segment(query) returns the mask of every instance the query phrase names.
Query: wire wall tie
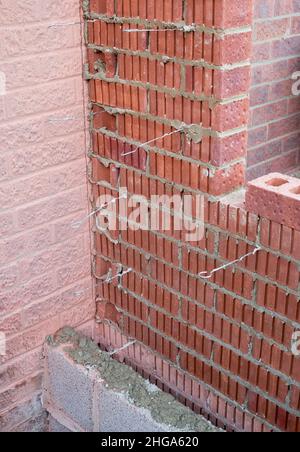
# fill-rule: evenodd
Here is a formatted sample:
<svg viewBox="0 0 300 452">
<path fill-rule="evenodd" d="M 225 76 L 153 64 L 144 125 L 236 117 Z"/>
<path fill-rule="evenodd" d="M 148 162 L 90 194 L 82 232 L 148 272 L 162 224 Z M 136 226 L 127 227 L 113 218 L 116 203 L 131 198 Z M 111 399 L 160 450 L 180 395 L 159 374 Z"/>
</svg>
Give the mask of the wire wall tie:
<svg viewBox="0 0 300 452">
<path fill-rule="evenodd" d="M 71 223 L 71 227 L 74 229 L 78 229 L 90 218 L 96 214 L 105 207 L 102 206 L 101 207 L 91 212 L 91 213 L 80 220 L 76 221 Z"/>
<path fill-rule="evenodd" d="M 106 353 L 110 356 L 112 356 L 128 348 L 132 345 L 134 345 L 137 341 L 138 340 L 135 340 L 131 341 L 127 343 L 123 346 L 120 348 L 114 350 L 110 352 L 108 352 Z"/>
<path fill-rule="evenodd" d="M 133 154 L 139 150 L 141 148 L 166 137 L 173 135 L 177 133 L 183 132 L 183 129 L 178 129 L 178 130 L 171 132 L 165 134 L 161 136 L 147 142 L 143 143 L 137 147 L 132 151 L 126 153 L 120 154 L 124 157 Z"/>
<path fill-rule="evenodd" d="M 82 121 L 83 119 L 83 117 L 67 116 L 63 117 L 58 117 L 50 118 L 49 117 L 48 122 L 56 122 L 73 121 Z M 93 117 L 106 113 L 106 111 L 95 112 L 95 113 L 91 111 L 90 114 L 90 118 Z"/>
<path fill-rule="evenodd" d="M 115 203 L 119 200 L 123 199 L 127 199 L 127 194 L 124 194 L 119 197 L 112 200 L 102 205 L 80 220 L 71 223 L 71 227 L 74 229 L 78 229 L 87 221 L 92 217 L 101 211 L 105 209 L 110 205 Z"/>
<path fill-rule="evenodd" d="M 112 276 L 112 272 L 110 268 L 109 272 L 105 276 L 101 277 L 97 277 L 97 275 L 95 275 L 97 280 L 102 281 L 95 286 L 99 286 L 103 284 L 108 284 L 115 280 L 115 279 L 124 277 L 126 275 L 132 272 L 133 270 L 132 268 L 128 268 L 128 269 L 124 271 L 122 270 L 114 276 Z M 121 267 L 121 264 L 120 265 Z"/>
<path fill-rule="evenodd" d="M 186 25 L 184 26 L 173 28 L 156 28 L 134 29 L 125 29 L 122 31 L 128 33 L 141 32 L 159 32 L 182 31 L 188 33 L 194 31 L 195 31 L 195 26 L 189 25 L 191 26 Z"/>
<path fill-rule="evenodd" d="M 125 153 L 124 153 L 120 155 L 124 157 L 133 154 L 143 147 L 155 142 L 159 140 L 175 134 L 184 132 L 185 130 L 189 130 L 195 128 L 193 127 L 198 127 L 194 124 L 192 124 L 188 126 L 183 126 L 180 128 L 174 131 L 170 132 L 158 137 L 154 138 L 154 139 L 143 143 L 138 146 L 132 151 Z"/>
<path fill-rule="evenodd" d="M 95 116 L 107 113 L 107 112 L 108 111 L 104 110 L 99 112 L 94 112 L 92 111 L 90 112 L 92 116 Z"/>
<path fill-rule="evenodd" d="M 123 277 L 127 274 L 131 273 L 133 270 L 134 269 L 130 268 L 125 271 L 123 271 L 123 270 L 116 275 L 112 277 L 108 275 L 107 277 L 104 281 L 104 283 L 110 283 L 114 280 L 118 278 L 122 278 Z"/>
<path fill-rule="evenodd" d="M 82 120 L 82 117 L 78 117 L 66 116 L 67 117 L 56 118 L 52 118 L 48 119 L 48 122 L 56 122 L 73 121 L 77 121 Z"/>
<path fill-rule="evenodd" d="M 83 23 L 84 22 L 77 21 L 76 22 L 62 23 L 57 23 L 49 25 L 48 28 L 54 28 L 65 27 L 75 25 L 82 25 Z"/>
<path fill-rule="evenodd" d="M 126 29 L 122 31 L 126 33 L 144 32 L 159 32 L 176 31 L 180 31 L 180 29 Z"/>
<path fill-rule="evenodd" d="M 257 247 L 253 252 L 248 253 L 245 255 L 229 263 L 215 269 L 210 272 L 206 271 L 199 273 L 199 277 L 200 277 L 203 279 L 211 279 L 214 274 L 220 271 L 228 268 L 236 264 L 241 262 L 247 258 L 255 255 L 260 251 L 263 249 L 261 247 Z"/>
</svg>

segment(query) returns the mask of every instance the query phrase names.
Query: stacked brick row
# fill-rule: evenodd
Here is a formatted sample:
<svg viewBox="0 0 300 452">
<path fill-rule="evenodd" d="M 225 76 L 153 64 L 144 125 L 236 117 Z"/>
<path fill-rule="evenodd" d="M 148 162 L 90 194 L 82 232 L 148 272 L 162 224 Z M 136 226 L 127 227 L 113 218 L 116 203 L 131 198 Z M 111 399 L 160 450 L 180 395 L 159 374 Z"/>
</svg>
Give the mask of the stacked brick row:
<svg viewBox="0 0 300 452">
<path fill-rule="evenodd" d="M 158 163 L 165 168 L 179 166 L 190 172 L 190 180 L 179 180 L 179 185 L 215 195 L 223 194 L 243 186 L 245 173 L 246 127 L 248 108 L 248 92 L 250 73 L 249 61 L 251 45 L 249 26 L 251 18 L 250 12 L 239 19 L 240 9 L 238 1 L 220 11 L 219 2 L 195 3 L 194 8 L 187 4 L 183 12 L 182 1 L 168 3 L 164 15 L 156 2 L 136 2 L 137 7 L 133 7 L 133 2 L 118 2 L 114 16 L 109 1 L 103 9 L 103 2 L 92 4 L 92 11 L 87 22 L 87 35 L 89 50 L 90 98 L 93 103 L 99 105 L 107 111 L 107 116 L 98 115 L 95 119 L 95 152 L 105 152 L 107 157 L 111 159 L 112 147 L 117 146 L 120 154 L 124 153 L 127 145 L 134 141 L 140 143 L 193 124 L 199 126 L 198 137 L 203 140 L 190 140 L 186 134 L 178 132 L 164 141 L 155 142 L 146 159 L 137 168 L 151 178 L 157 177 L 155 168 Z M 134 29 L 147 27 L 166 30 L 157 32 L 127 32 Z M 230 179 L 229 187 L 224 187 L 224 179 Z M 95 19 L 97 13 L 106 14 L 99 20 Z M 163 170 L 163 179 L 171 181 Z M 170 11 L 174 11 L 174 18 L 168 18 Z M 158 12 L 155 16 L 153 10 L 154 3 Z"/>
<path fill-rule="evenodd" d="M 248 213 L 242 206 L 219 200 L 221 196 L 232 193 L 244 184 L 248 105 L 251 9 L 252 1 L 191 1 L 162 2 L 145 1 L 91 2 L 86 18 L 89 64 L 87 69 L 92 109 L 91 133 L 92 137 L 91 168 L 94 203 L 100 194 L 119 195 L 120 187 L 126 187 L 130 194 L 143 195 L 148 199 L 153 195 L 205 194 L 205 237 L 190 243 L 184 240 L 184 231 L 117 230 L 108 235 L 95 233 L 94 273 L 97 278 L 97 314 L 103 343 L 113 346 L 113 324 L 120 335 L 137 339 L 139 347 L 144 347 L 167 371 L 162 372 L 155 366 L 149 369 L 137 352 L 130 361 L 140 369 L 160 379 L 165 388 L 171 388 L 184 401 L 229 430 L 254 431 L 299 431 L 300 360 L 291 353 L 292 334 L 300 328 L 299 290 L 300 232 Z M 199 272 L 213 269 L 255 250 L 258 245 L 262 250 L 231 268 L 216 273 L 207 282 L 199 277 Z M 121 266 L 132 272 L 103 283 L 106 274 L 117 275 Z M 166 32 L 126 32 L 125 29 L 170 29 Z M 180 129 L 179 132 L 146 145 L 142 144 Z"/>
</svg>

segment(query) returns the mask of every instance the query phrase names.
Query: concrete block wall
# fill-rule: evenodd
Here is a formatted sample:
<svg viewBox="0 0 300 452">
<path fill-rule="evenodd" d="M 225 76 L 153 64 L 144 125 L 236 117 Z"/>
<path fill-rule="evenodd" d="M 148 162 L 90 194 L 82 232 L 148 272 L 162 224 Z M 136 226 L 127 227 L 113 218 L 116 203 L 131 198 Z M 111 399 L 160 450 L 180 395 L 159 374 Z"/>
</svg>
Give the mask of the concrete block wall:
<svg viewBox="0 0 300 452">
<path fill-rule="evenodd" d="M 246 170 L 247 124 L 250 112 L 249 104 L 252 12 L 253 1 L 164 1 L 116 1 L 93 1 L 86 13 L 90 95 L 93 113 L 103 112 L 91 122 L 92 145 L 91 168 L 94 202 L 100 194 L 109 193 L 118 196 L 120 187 L 127 187 L 129 194 L 149 196 L 159 194 L 203 194 L 205 198 L 205 238 L 188 244 L 177 231 L 113 231 L 110 236 L 95 233 L 95 276 L 99 278 L 109 270 L 114 273 L 120 264 L 134 270 L 109 284 L 98 279 L 97 298 L 98 341 L 109 347 L 133 338 L 137 340 L 127 357 L 131 364 L 217 424 L 231 431 L 300 431 L 300 359 L 291 352 L 292 334 L 300 329 L 299 271 L 300 265 L 299 242 L 300 232 L 296 221 L 287 226 L 270 216 L 268 200 L 255 212 L 245 208 L 244 183 Z M 181 133 L 141 148 L 127 157 L 121 156 L 141 144 L 178 128 L 183 127 Z M 253 254 L 232 266 L 214 274 L 210 280 L 199 278 L 199 272 L 212 270 L 249 253 Z M 146 28 L 173 28 L 167 32 L 126 33 L 125 29 Z M 199 126 L 191 139 L 188 127 L 195 123 Z"/>
<path fill-rule="evenodd" d="M 251 114 L 249 124 L 248 179 L 254 179 L 271 172 L 285 172 L 300 165 L 300 134 L 299 126 L 300 96 L 292 95 L 292 88 L 296 81 L 292 79 L 292 75 L 300 70 L 300 5 L 298 0 L 254 0 L 253 4 L 254 12 L 253 38 L 252 73 L 252 87 L 250 92 Z"/>
<path fill-rule="evenodd" d="M 83 98 L 81 29 L 78 24 L 80 7 L 78 0 L 21 0 L 2 0 L 1 5 L 0 30 L 0 73 L 5 74 L 6 84 L 0 95 L 0 153 L 1 157 L 0 182 L 0 332 L 6 334 L 6 353 L 0 356 L 0 431 L 42 429 L 44 420 L 40 402 L 42 366 L 42 345 L 46 336 L 66 324 L 81 325 L 93 318 L 95 312 L 90 267 L 90 244 L 88 223 L 78 230 L 70 228 L 71 223 L 85 216 L 88 208 L 86 174 L 85 112 L 83 107 L 86 102 Z M 75 21 L 76 25 L 52 26 L 56 24 L 68 24 Z M 60 118 L 70 118 L 64 121 Z"/>
<path fill-rule="evenodd" d="M 88 340 L 85 336 L 77 334 L 69 328 L 65 328 L 49 339 L 45 347 L 45 367 L 43 391 L 43 404 L 50 416 L 50 432 L 159 432 L 215 432 L 219 431 L 203 418 L 182 405 L 171 396 L 163 393 L 160 389 L 152 385 L 135 372 L 131 368 L 112 359 L 108 354 L 101 351 L 95 342 Z"/>
</svg>

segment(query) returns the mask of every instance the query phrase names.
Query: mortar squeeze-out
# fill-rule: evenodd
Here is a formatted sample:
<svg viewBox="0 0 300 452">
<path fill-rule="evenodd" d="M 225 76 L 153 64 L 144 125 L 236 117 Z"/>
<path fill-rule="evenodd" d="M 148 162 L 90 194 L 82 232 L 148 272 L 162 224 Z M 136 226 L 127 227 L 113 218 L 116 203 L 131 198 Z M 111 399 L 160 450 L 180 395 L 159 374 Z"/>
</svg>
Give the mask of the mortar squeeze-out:
<svg viewBox="0 0 300 452">
<path fill-rule="evenodd" d="M 91 340 L 79 334 L 68 326 L 60 331 L 54 336 L 48 338 L 47 343 L 52 347 L 58 347 L 63 346 L 63 350 L 74 363 L 99 374 L 99 378 L 103 381 L 107 389 L 117 394 L 121 394 L 126 397 L 129 403 L 144 411 L 150 412 L 152 418 L 156 423 L 170 426 L 170 431 L 200 431 L 211 432 L 219 431 L 206 420 L 178 402 L 174 397 L 161 391 L 160 389 L 143 378 L 130 367 L 111 358 L 109 354 L 100 350 L 97 344 Z"/>
</svg>

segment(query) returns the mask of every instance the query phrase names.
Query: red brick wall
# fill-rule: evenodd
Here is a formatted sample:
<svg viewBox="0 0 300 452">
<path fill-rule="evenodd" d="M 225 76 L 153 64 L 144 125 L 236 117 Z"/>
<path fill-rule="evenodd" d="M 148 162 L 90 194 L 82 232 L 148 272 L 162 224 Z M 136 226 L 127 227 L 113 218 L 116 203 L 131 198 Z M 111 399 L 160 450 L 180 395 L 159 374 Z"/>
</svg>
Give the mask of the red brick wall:
<svg viewBox="0 0 300 452">
<path fill-rule="evenodd" d="M 253 49 L 252 86 L 250 95 L 251 107 L 248 160 L 248 178 L 252 179 L 274 171 L 284 171 L 300 165 L 300 97 L 292 96 L 292 85 L 296 82 L 292 80 L 292 74 L 300 69 L 300 20 L 299 16 L 300 4 L 298 0 L 255 0 L 254 5 Z"/>
<path fill-rule="evenodd" d="M 99 324 L 99 341 L 105 346 L 115 346 L 135 337 L 137 344 L 124 355 L 130 363 L 188 404 L 228 430 L 253 431 L 300 431 L 300 360 L 291 353 L 292 334 L 300 329 L 299 273 L 300 257 L 300 230 L 272 222 L 245 209 L 241 191 L 234 197 L 220 198 L 244 186 L 245 158 L 247 144 L 248 98 L 250 75 L 252 0 L 185 1 L 162 1 L 98 1 L 91 2 L 92 14 L 87 17 L 87 37 L 89 52 L 90 97 L 93 113 L 106 112 L 94 117 L 91 124 L 92 148 L 91 177 L 95 204 L 99 194 L 108 193 L 118 196 L 120 187 L 127 187 L 130 194 L 142 194 L 148 198 L 154 194 L 205 194 L 205 237 L 197 242 L 188 242 L 176 231 L 119 231 L 101 236 L 95 229 L 95 255 L 94 268 L 97 279 L 97 317 Z M 217 273 L 208 281 L 199 278 L 199 272 L 213 269 L 255 250 L 259 244 L 261 251 L 243 261 Z M 136 150 L 136 146 L 178 128 L 186 126 L 181 133 L 141 148 L 125 158 L 122 153 Z M 130 273 L 109 283 L 100 280 L 110 269 L 114 275 L 120 263 L 124 269 L 133 268 Z M 166 22 L 177 31 L 126 33 L 127 28 L 164 27 Z M 188 128 L 192 124 L 199 124 L 203 137 L 199 144 L 188 139 Z M 196 23 L 196 28 L 181 30 L 182 19 L 187 26 Z M 110 18 L 116 12 L 118 20 Z"/>
</svg>

